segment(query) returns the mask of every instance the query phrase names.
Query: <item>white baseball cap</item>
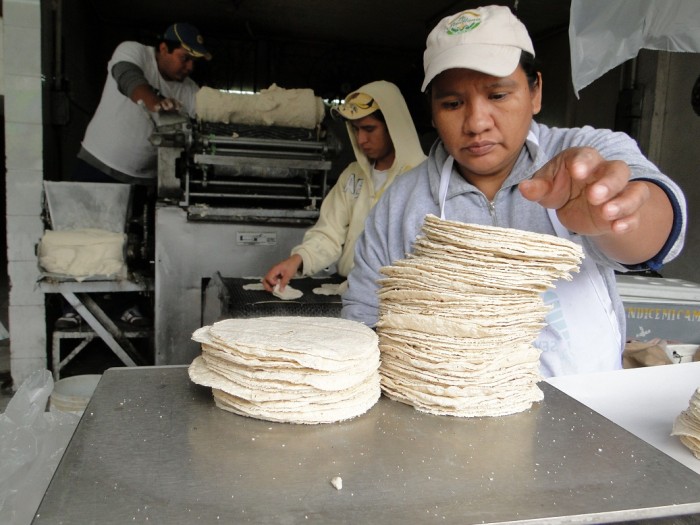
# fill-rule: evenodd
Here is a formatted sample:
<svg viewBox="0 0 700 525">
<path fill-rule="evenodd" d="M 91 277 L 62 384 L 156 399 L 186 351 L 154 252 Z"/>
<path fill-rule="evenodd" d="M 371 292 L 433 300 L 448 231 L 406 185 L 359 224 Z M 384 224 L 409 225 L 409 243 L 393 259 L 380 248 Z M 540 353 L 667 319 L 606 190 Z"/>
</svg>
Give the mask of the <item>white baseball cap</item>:
<svg viewBox="0 0 700 525">
<path fill-rule="evenodd" d="M 424 55 L 424 66 L 425 76 L 422 88 L 422 92 L 437 75 L 446 70 L 456 68 L 476 70 L 493 76 L 502 77 L 510 75 L 517 67 L 523 50 L 535 55 L 534 48 L 527 30 L 523 23 L 506 6 L 486 6 L 468 10 L 443 18 L 430 33 L 427 39 Z"/>
</svg>

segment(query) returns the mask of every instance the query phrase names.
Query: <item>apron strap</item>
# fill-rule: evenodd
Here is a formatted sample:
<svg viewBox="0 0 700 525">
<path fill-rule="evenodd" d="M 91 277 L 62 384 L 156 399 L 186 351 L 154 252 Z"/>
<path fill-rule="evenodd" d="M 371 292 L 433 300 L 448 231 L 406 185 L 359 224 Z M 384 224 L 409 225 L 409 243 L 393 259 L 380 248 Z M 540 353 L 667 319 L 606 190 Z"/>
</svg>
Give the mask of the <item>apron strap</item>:
<svg viewBox="0 0 700 525">
<path fill-rule="evenodd" d="M 445 220 L 445 206 L 448 188 L 451 176 L 454 160 L 453 156 L 449 155 L 446 160 L 442 168 L 441 172 L 439 190 L 440 220 Z"/>
</svg>

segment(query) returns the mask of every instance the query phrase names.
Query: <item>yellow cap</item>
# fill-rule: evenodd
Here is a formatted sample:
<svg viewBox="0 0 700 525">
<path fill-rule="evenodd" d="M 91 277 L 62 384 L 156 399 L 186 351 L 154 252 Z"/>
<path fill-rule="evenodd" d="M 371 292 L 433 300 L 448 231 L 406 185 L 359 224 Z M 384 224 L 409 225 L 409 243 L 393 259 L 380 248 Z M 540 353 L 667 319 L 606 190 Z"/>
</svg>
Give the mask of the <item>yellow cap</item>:
<svg viewBox="0 0 700 525">
<path fill-rule="evenodd" d="M 344 103 L 335 106 L 330 110 L 339 114 L 343 117 L 350 120 L 356 120 L 367 116 L 380 109 L 374 98 L 365 93 L 359 92 L 354 92 L 347 96 Z"/>
</svg>

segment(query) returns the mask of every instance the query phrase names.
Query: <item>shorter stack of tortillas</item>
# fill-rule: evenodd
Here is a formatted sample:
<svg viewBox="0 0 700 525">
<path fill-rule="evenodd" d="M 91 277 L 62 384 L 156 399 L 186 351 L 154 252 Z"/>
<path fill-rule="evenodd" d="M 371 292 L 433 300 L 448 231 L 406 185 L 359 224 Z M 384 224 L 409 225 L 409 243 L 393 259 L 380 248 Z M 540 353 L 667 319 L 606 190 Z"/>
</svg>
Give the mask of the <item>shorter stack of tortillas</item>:
<svg viewBox="0 0 700 525">
<path fill-rule="evenodd" d="M 229 319 L 201 328 L 194 332 L 192 339 L 201 343 L 202 354 L 193 361 L 189 368 L 189 376 L 193 382 L 212 388 L 215 402 L 220 408 L 242 415 L 271 421 L 314 424 L 335 422 L 355 417 L 369 410 L 377 401 L 380 395 L 378 338 L 374 331 L 361 323 L 337 318 L 289 316 Z"/>
<path fill-rule="evenodd" d="M 700 388 L 698 388 L 691 397 L 688 408 L 682 412 L 675 420 L 673 426 L 671 435 L 678 436 L 683 444 L 690 449 L 696 458 L 700 459 Z"/>
<path fill-rule="evenodd" d="M 467 417 L 507 415 L 525 410 L 544 396 L 536 384 L 541 379 L 539 371 L 539 350 L 532 345 L 544 325 L 548 308 L 539 295 L 559 279 L 571 279 L 571 272 L 577 271 L 583 256 L 582 247 L 570 241 L 553 236 L 517 230 L 447 221 L 428 215 L 414 247 L 414 254 L 380 270 L 387 277 L 380 280 L 378 330 L 382 363 L 380 369 L 382 388 L 386 395 L 429 413 Z"/>
</svg>

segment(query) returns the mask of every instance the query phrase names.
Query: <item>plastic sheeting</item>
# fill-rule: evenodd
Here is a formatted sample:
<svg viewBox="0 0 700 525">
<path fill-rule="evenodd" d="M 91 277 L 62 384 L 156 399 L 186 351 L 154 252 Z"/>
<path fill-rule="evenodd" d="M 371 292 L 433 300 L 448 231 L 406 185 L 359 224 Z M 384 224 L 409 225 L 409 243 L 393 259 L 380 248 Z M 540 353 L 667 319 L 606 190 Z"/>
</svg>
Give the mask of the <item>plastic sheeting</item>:
<svg viewBox="0 0 700 525">
<path fill-rule="evenodd" d="M 684 52 L 700 52 L 700 3 L 695 0 L 576 0 L 571 0 L 569 35 L 571 55 L 572 81 L 577 98 L 579 91 L 616 66 L 636 56 L 641 48 L 656 50 Z"/>
<path fill-rule="evenodd" d="M 80 418 L 80 414 L 52 411 L 46 413 L 45 408 L 54 385 L 51 373 L 47 370 L 38 370 L 28 377 L 11 399 L 4 413 L 0 415 L 0 522 L 4 525 L 24 525 L 31 522 L 59 462 Z"/>
</svg>

